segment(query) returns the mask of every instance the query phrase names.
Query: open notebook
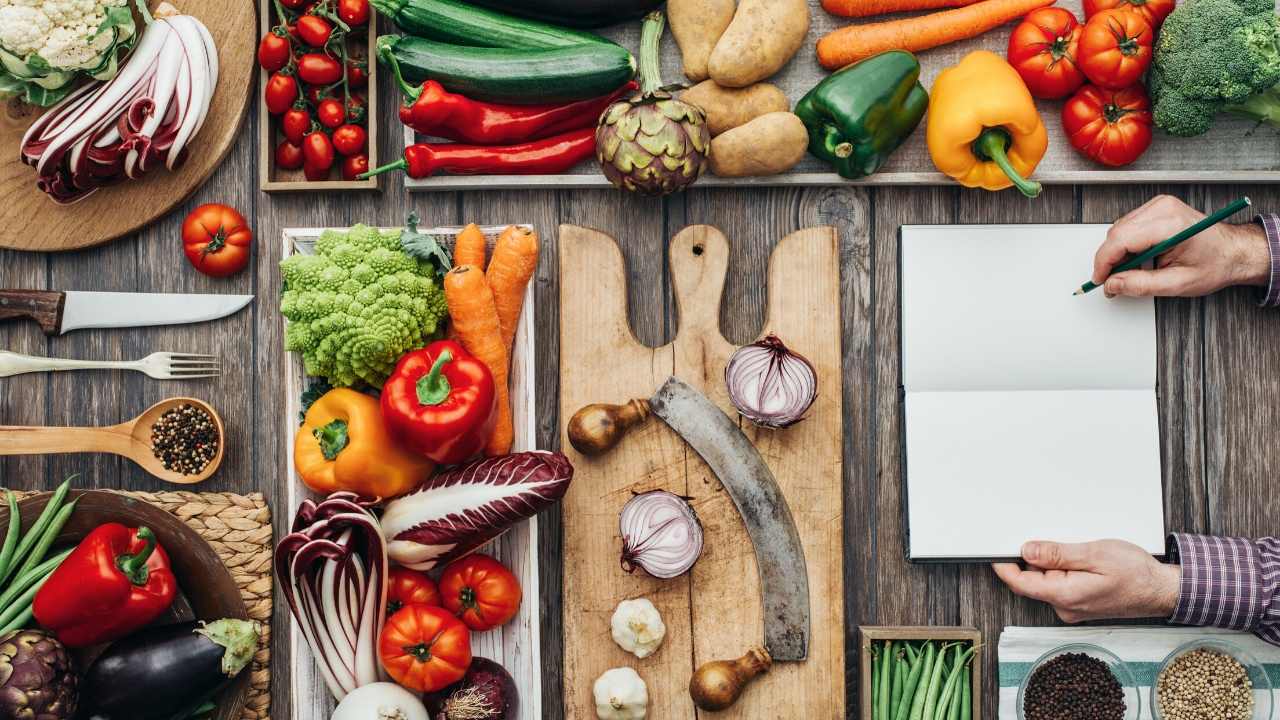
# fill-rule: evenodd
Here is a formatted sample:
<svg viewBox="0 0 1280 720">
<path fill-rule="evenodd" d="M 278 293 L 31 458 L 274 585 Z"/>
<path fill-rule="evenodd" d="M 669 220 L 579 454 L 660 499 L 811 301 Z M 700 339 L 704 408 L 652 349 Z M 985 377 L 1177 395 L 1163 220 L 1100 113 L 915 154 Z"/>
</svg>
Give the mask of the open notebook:
<svg viewBox="0 0 1280 720">
<path fill-rule="evenodd" d="M 1128 539 L 1155 554 L 1163 554 L 1164 532 L 1159 433 L 1155 390 L 1156 352 L 1154 305 L 1150 299 L 1107 299 L 1100 290 L 1077 298 L 1070 293 L 1089 276 L 1095 250 L 1105 237 L 1106 225 L 902 226 L 901 231 L 901 347 L 908 558 L 921 561 L 979 560 L 1016 557 L 1022 542 L 1033 538 L 1072 542 L 1106 538 Z"/>
</svg>

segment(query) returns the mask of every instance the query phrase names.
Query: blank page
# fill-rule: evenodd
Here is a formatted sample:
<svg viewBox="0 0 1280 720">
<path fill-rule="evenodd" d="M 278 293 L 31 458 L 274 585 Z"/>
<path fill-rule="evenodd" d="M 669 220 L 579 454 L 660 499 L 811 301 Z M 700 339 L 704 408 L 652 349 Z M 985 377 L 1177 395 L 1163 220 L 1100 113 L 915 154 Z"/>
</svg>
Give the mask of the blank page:
<svg viewBox="0 0 1280 720">
<path fill-rule="evenodd" d="M 918 560 L 1016 558 L 1022 543 L 1033 538 L 1072 542 L 1106 538 L 1128 539 L 1155 554 L 1163 553 L 1164 531 L 1158 418 L 1155 393 L 1155 323 L 1153 300 L 1107 299 L 1100 290 L 1082 297 L 1070 294 L 1091 272 L 1093 256 L 1108 226 L 962 226 L 902 228 L 902 351 L 909 557 Z"/>
</svg>

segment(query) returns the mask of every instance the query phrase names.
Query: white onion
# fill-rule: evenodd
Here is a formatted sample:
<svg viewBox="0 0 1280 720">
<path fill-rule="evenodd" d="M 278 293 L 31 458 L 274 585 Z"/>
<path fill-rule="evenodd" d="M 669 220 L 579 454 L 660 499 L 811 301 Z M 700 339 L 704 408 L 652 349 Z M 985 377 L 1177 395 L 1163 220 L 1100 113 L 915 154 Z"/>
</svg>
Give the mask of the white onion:
<svg viewBox="0 0 1280 720">
<path fill-rule="evenodd" d="M 703 530 L 695 512 L 684 498 L 664 490 L 655 490 L 636 495 L 623 506 L 619 520 L 623 546 L 621 557 L 622 568 L 629 573 L 638 567 L 653 577 L 665 579 L 681 575 L 689 570 L 699 558 L 703 548 Z"/>
<path fill-rule="evenodd" d="M 756 424 L 770 428 L 784 428 L 799 422 L 817 397 L 817 374 L 811 363 L 804 357 L 791 351 L 776 335 L 770 334 L 762 340 L 739 348 L 731 357 L 725 369 L 725 380 L 730 400 L 741 415 Z"/>
</svg>

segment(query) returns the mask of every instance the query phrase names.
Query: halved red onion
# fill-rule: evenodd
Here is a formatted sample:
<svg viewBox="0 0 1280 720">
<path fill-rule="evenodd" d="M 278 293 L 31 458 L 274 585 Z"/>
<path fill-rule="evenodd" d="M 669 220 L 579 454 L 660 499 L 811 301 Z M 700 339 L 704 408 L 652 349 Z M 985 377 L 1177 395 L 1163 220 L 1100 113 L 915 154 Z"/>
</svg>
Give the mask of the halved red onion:
<svg viewBox="0 0 1280 720">
<path fill-rule="evenodd" d="M 620 514 L 619 522 L 623 545 L 621 556 L 621 566 L 628 574 L 639 568 L 654 577 L 663 579 L 676 577 L 688 571 L 698 559 L 703 549 L 703 530 L 695 512 L 685 498 L 663 490 L 655 490 L 636 495 L 625 504 Z"/>
<path fill-rule="evenodd" d="M 725 368 L 725 380 L 731 402 L 743 417 L 759 425 L 775 429 L 788 427 L 800 421 L 817 397 L 817 376 L 813 365 L 804 357 L 792 351 L 772 332 L 762 340 L 739 348 L 731 357 Z"/>
</svg>

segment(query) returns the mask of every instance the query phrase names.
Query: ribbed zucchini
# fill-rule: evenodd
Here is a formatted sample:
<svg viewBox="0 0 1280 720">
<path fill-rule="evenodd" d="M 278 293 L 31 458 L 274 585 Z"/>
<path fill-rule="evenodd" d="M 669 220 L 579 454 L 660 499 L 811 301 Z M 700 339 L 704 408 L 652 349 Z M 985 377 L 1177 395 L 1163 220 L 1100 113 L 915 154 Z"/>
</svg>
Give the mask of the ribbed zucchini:
<svg viewBox="0 0 1280 720">
<path fill-rule="evenodd" d="M 610 93 L 631 79 L 636 71 L 635 58 L 624 48 L 611 44 L 594 44 L 542 50 L 524 50 L 457 46 L 411 36 L 383 36 L 378 39 L 378 54 L 384 64 L 397 65 L 406 81 L 415 85 L 428 79 L 438 81 L 447 89 L 477 100 L 523 104 L 558 103 L 590 98 Z"/>
<path fill-rule="evenodd" d="M 597 28 L 637 19 L 662 4 L 662 0 L 474 0 L 479 4 L 515 14 L 578 28 Z"/>
<path fill-rule="evenodd" d="M 407 34 L 456 45 L 521 49 L 546 49 L 587 44 L 612 44 L 607 40 L 589 32 L 568 29 L 538 21 L 519 18 L 454 0 L 370 0 L 373 7 L 381 14 L 389 18 Z"/>
</svg>

